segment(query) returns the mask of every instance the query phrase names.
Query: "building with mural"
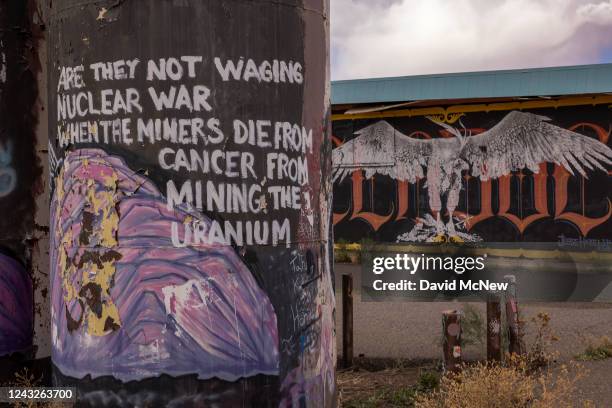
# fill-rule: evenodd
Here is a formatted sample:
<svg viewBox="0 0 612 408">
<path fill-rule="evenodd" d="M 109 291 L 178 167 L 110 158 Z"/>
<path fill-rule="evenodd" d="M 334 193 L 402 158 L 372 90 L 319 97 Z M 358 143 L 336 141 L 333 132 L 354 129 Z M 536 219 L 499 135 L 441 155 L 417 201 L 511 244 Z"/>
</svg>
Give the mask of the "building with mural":
<svg viewBox="0 0 612 408">
<path fill-rule="evenodd" d="M 333 219 L 335 239 L 353 242 L 368 239 L 385 243 L 428 242 L 503 242 L 556 243 L 561 246 L 589 247 L 609 252 L 612 232 L 611 174 L 612 154 L 612 64 L 600 65 L 341 81 L 333 83 L 334 202 Z"/>
</svg>

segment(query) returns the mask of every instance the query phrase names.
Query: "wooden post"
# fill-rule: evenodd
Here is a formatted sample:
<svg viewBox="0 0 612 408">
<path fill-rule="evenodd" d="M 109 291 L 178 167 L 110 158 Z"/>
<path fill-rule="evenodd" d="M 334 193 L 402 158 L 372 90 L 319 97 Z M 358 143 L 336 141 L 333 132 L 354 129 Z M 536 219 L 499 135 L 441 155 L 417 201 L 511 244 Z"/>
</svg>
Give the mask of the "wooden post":
<svg viewBox="0 0 612 408">
<path fill-rule="evenodd" d="M 343 313 L 343 335 L 342 339 L 343 363 L 343 367 L 346 368 L 353 366 L 353 280 L 351 275 L 345 274 L 342 277 L 342 291 Z"/>
<path fill-rule="evenodd" d="M 501 361 L 502 352 L 501 347 L 501 304 L 499 295 L 492 293 L 488 295 L 487 304 L 487 361 Z"/>
<path fill-rule="evenodd" d="M 509 349 L 509 353 L 522 354 L 524 348 L 521 346 L 521 337 L 519 320 L 518 305 L 516 297 L 516 277 L 513 275 L 507 275 L 504 277 L 508 284 L 505 295 L 505 306 L 508 329 Z"/>
<path fill-rule="evenodd" d="M 460 314 L 457 310 L 444 311 L 442 321 L 444 337 L 443 351 L 444 361 L 444 371 L 458 372 L 462 361 L 461 344 L 461 323 Z"/>
</svg>

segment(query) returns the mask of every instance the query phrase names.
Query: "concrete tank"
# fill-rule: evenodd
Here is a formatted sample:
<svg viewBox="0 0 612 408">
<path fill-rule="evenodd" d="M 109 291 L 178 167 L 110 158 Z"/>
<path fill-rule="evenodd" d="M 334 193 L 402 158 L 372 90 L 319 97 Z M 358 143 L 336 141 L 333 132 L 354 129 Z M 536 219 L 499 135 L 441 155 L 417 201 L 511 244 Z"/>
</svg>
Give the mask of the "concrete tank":
<svg viewBox="0 0 612 408">
<path fill-rule="evenodd" d="M 151 403 L 155 406 L 335 406 L 335 339 L 330 236 L 329 33 L 329 0 L 197 0 L 107 1 L 59 0 L 53 3 L 49 25 L 49 115 L 52 192 L 51 215 L 52 356 L 57 384 L 76 384 L 84 406 Z"/>
</svg>

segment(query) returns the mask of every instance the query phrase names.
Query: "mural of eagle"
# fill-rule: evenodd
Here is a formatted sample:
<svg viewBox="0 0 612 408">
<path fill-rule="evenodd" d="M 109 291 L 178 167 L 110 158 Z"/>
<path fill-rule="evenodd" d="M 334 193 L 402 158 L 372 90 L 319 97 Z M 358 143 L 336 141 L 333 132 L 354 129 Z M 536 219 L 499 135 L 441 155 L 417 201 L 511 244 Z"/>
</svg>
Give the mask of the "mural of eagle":
<svg viewBox="0 0 612 408">
<path fill-rule="evenodd" d="M 340 181 L 357 169 L 364 170 L 366 179 L 378 174 L 386 175 L 394 179 L 414 183 L 417 179 L 426 177 L 430 208 L 436 220 L 431 219 L 438 235 L 448 233 L 449 237 L 456 236 L 453 214 L 457 206 L 462 185 L 462 171 L 467 170 L 471 175 L 484 181 L 501 177 L 525 168 L 537 174 L 541 163 L 550 162 L 562 166 L 573 175 L 577 172 L 587 178 L 587 170 L 607 171 L 604 166 L 612 164 L 612 150 L 600 141 L 551 124 L 549 118 L 526 112 L 512 111 L 491 129 L 477 135 L 464 134 L 458 129 L 430 118 L 434 122 L 443 127 L 456 137 L 423 140 L 409 137 L 399 132 L 384 120 L 366 127 L 356 132 L 357 137 L 333 150 L 333 181 Z M 445 196 L 449 219 L 445 227 L 441 217 L 442 200 Z"/>
</svg>

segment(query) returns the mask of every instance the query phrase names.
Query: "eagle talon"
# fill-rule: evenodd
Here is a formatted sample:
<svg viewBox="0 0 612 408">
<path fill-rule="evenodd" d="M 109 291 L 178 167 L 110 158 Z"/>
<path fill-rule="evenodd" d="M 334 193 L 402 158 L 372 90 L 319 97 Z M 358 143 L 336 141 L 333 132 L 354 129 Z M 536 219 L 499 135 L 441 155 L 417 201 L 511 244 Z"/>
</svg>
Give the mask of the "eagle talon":
<svg viewBox="0 0 612 408">
<path fill-rule="evenodd" d="M 448 242 L 455 243 L 463 243 L 466 241 L 460 237 L 459 235 L 454 235 L 449 237 Z"/>
<path fill-rule="evenodd" d="M 446 243 L 448 240 L 446 235 L 444 234 L 439 234 L 431 238 L 430 242 L 437 243 Z"/>
<path fill-rule="evenodd" d="M 456 237 L 457 235 L 455 228 L 455 226 L 453 221 L 452 219 L 447 223 L 446 228 L 447 232 L 450 238 L 451 237 Z"/>
</svg>

